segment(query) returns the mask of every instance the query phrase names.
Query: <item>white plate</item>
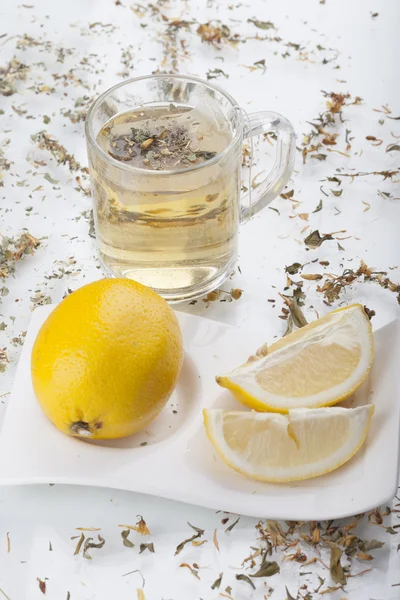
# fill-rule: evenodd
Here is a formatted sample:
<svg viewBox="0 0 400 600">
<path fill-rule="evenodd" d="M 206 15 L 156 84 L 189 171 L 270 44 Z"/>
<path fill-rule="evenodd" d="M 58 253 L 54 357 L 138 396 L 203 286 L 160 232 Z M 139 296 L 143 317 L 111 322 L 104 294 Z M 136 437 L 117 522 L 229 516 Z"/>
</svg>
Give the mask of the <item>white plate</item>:
<svg viewBox="0 0 400 600">
<path fill-rule="evenodd" d="M 398 482 L 400 410 L 400 321 L 395 321 L 375 333 L 376 358 L 369 380 L 346 405 L 350 406 L 371 402 L 375 403 L 375 412 L 365 445 L 352 460 L 338 470 L 324 476 L 302 482 L 286 484 L 268 484 L 252 481 L 229 469 L 215 453 L 205 434 L 201 409 L 205 407 L 241 408 L 228 392 L 220 389 L 214 381 L 214 375 L 231 369 L 241 363 L 265 341 L 260 335 L 183 313 L 177 313 L 183 333 L 186 355 L 182 374 L 171 400 L 147 431 L 123 440 L 92 443 L 64 436 L 46 418 L 35 400 L 30 377 L 30 360 L 32 345 L 39 328 L 53 307 L 46 306 L 34 312 L 21 357 L 0 438 L 0 484 L 11 485 L 55 482 L 116 488 L 146 493 L 209 507 L 253 516 L 297 520 L 326 520 L 364 512 L 389 500 L 395 495 Z"/>
</svg>

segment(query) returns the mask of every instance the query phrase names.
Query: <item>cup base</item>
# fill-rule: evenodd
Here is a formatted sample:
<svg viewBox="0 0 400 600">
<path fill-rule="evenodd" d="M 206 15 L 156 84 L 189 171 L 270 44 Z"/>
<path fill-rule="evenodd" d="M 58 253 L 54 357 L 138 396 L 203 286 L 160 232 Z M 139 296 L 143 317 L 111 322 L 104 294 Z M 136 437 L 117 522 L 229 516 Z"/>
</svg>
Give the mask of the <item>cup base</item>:
<svg viewBox="0 0 400 600">
<path fill-rule="evenodd" d="M 176 303 L 193 300 L 204 296 L 219 287 L 231 273 L 236 263 L 235 259 L 231 260 L 223 269 L 218 269 L 208 266 L 197 266 L 156 269 L 147 269 L 129 268 L 119 269 L 111 268 L 100 256 L 99 259 L 103 272 L 106 277 L 121 277 L 134 280 L 151 288 L 169 303 Z M 157 285 L 153 284 L 157 280 Z"/>
</svg>

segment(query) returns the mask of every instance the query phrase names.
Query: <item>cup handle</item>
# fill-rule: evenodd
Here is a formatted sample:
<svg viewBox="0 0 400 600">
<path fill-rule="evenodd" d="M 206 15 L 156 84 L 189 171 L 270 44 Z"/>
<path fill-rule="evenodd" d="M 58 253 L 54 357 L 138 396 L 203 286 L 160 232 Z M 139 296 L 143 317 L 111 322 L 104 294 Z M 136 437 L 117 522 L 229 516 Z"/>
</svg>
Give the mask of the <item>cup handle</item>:
<svg viewBox="0 0 400 600">
<path fill-rule="evenodd" d="M 286 184 L 290 177 L 293 170 L 295 159 L 295 132 L 290 122 L 284 117 L 278 113 L 267 111 L 260 111 L 262 112 L 253 113 L 248 116 L 249 127 L 248 131 L 244 133 L 244 140 L 257 135 L 273 132 L 277 133 L 276 155 L 274 164 L 271 170 L 253 191 L 247 192 L 242 199 L 241 218 L 241 222 L 244 222 L 257 213 L 274 199 L 279 194 Z"/>
</svg>

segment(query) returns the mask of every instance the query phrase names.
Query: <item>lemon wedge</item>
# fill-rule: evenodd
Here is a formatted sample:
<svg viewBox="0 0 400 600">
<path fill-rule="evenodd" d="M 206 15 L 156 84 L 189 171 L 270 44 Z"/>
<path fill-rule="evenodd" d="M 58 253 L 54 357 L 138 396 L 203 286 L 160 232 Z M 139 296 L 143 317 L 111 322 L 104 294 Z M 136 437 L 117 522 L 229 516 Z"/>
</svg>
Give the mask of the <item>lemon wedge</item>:
<svg viewBox="0 0 400 600">
<path fill-rule="evenodd" d="M 313 408 L 333 405 L 350 396 L 362 383 L 370 370 L 374 356 L 373 338 L 371 324 L 361 305 L 355 304 L 332 312 L 285 337 L 270 346 L 266 356 L 262 356 L 237 368 L 229 374 L 215 378 L 218 384 L 230 390 L 240 402 L 258 411 L 286 412 L 294 408 Z"/>
<path fill-rule="evenodd" d="M 252 411 L 228 411 L 217 409 L 203 410 L 204 419 L 207 435 L 226 464 L 233 469 L 251 478 L 268 482 L 286 482 L 311 478 L 330 472 L 348 461 L 360 448 L 365 440 L 374 408 L 372 404 L 350 409 L 336 407 L 313 409 L 292 409 L 285 415 L 274 413 L 259 413 Z"/>
</svg>

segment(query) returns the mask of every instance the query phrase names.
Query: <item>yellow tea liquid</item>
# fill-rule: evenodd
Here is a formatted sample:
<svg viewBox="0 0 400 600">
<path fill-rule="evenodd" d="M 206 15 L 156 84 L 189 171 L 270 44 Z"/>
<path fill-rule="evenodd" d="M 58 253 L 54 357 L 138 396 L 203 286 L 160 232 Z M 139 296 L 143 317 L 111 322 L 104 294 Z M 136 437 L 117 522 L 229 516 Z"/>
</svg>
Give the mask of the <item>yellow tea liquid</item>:
<svg viewBox="0 0 400 600">
<path fill-rule="evenodd" d="M 239 215 L 240 160 L 232 152 L 216 161 L 212 158 L 225 150 L 231 142 L 232 135 L 226 122 L 208 111 L 177 104 L 159 104 L 119 114 L 105 123 L 97 137 L 97 143 L 113 160 L 109 162 L 90 156 L 97 234 L 101 261 L 111 274 L 135 279 L 153 288 L 169 300 L 189 298 L 209 289 L 218 279 L 222 280 L 235 261 Z"/>
</svg>

